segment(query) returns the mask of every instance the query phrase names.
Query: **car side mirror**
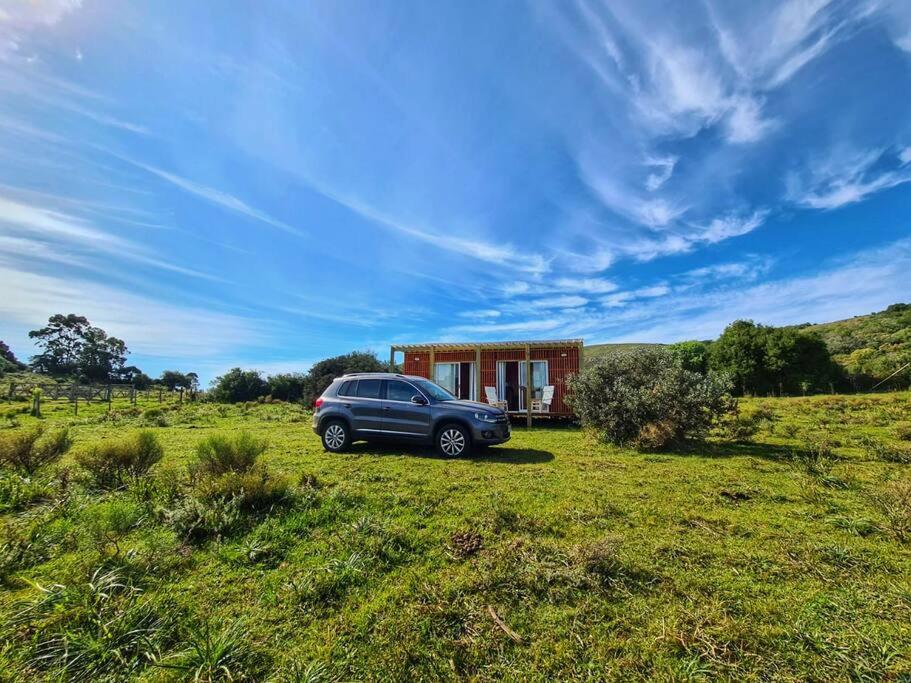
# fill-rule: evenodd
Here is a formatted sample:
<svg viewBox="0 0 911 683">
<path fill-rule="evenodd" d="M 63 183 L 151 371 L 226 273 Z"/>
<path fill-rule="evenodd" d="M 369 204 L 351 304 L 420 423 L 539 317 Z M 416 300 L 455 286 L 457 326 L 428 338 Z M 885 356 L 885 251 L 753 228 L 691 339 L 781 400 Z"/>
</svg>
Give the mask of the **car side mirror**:
<svg viewBox="0 0 911 683">
<path fill-rule="evenodd" d="M 411 403 L 419 405 L 427 405 L 427 399 L 420 395 L 414 395 L 411 399 Z"/>
</svg>

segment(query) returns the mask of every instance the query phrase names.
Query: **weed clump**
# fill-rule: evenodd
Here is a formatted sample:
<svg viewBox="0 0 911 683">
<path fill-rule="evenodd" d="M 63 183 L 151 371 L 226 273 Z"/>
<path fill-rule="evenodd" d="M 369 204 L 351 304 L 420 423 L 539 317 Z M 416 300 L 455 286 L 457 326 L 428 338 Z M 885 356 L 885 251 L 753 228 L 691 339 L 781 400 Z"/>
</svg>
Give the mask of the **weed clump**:
<svg viewBox="0 0 911 683">
<path fill-rule="evenodd" d="M 911 540 L 911 480 L 892 482 L 875 499 L 878 506 L 885 517 L 888 525 L 893 534 L 899 541 L 904 542 Z"/>
<path fill-rule="evenodd" d="M 28 430 L 16 431 L 0 435 L 0 464 L 10 467 L 30 476 L 42 467 L 56 461 L 70 448 L 72 443 L 68 430 L 64 428 L 51 433 L 46 436 L 43 427 L 39 427 Z"/>
<path fill-rule="evenodd" d="M 153 432 L 144 431 L 122 440 L 96 444 L 87 451 L 76 455 L 77 463 L 87 472 L 95 485 L 100 489 L 111 490 L 124 487 L 131 481 L 135 481 L 147 474 L 151 467 L 162 459 L 164 450 Z"/>
<path fill-rule="evenodd" d="M 216 434 L 208 437 L 198 444 L 196 450 L 196 461 L 191 470 L 197 474 L 218 476 L 230 473 L 242 474 L 251 470 L 259 457 L 266 450 L 267 445 L 264 441 L 257 439 L 246 431 L 234 436 Z"/>
</svg>

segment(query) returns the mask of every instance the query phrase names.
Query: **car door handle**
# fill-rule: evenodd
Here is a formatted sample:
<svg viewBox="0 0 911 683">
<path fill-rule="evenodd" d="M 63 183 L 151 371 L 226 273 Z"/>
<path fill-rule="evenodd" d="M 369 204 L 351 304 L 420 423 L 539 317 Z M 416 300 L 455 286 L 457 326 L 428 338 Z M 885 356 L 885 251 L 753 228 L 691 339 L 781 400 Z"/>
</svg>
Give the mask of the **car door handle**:
<svg viewBox="0 0 911 683">
<path fill-rule="evenodd" d="M 382 409 L 385 411 L 391 411 L 392 408 L 387 406 Z"/>
<path fill-rule="evenodd" d="M 347 408 L 351 408 L 351 404 L 349 403 L 345 403 L 344 402 L 343 407 Z"/>
</svg>

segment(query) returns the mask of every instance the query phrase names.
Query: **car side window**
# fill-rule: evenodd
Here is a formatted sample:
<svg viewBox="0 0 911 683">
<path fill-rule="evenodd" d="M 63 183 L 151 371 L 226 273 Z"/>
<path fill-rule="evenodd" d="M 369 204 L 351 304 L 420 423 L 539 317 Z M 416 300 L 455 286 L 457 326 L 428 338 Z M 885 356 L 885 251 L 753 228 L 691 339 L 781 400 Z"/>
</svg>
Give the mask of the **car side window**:
<svg viewBox="0 0 911 683">
<path fill-rule="evenodd" d="M 386 399 L 388 400 L 409 402 L 414 395 L 418 395 L 420 392 L 408 383 L 395 380 L 387 381 Z"/>
<path fill-rule="evenodd" d="M 367 379 L 365 380 L 359 380 L 356 392 L 356 396 L 360 398 L 380 398 L 381 379 Z"/>
<path fill-rule="evenodd" d="M 356 388 L 357 380 L 350 380 L 343 383 L 340 387 L 338 391 L 338 395 L 347 397 L 356 395 Z"/>
</svg>

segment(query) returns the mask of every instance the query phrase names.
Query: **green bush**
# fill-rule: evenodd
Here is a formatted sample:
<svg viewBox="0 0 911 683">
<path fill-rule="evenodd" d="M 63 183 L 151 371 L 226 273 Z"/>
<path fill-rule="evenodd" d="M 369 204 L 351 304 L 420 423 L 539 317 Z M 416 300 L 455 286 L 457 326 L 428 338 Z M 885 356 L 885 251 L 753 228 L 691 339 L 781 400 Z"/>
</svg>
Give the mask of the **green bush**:
<svg viewBox="0 0 911 683">
<path fill-rule="evenodd" d="M 569 383 L 571 405 L 585 426 L 595 429 L 605 441 L 619 445 L 629 445 L 651 448 L 661 448 L 684 439 L 700 437 L 723 416 L 734 410 L 736 405 L 729 393 L 730 385 L 726 379 L 713 373 L 704 375 L 684 369 L 675 355 L 665 350 L 648 348 L 609 355 L 570 378 Z"/>
<path fill-rule="evenodd" d="M 286 477 L 272 474 L 265 466 L 258 465 L 246 472 L 228 472 L 223 475 L 205 478 L 196 484 L 197 495 L 203 500 L 226 499 L 235 499 L 242 510 L 263 511 L 289 501 L 291 493 L 289 481 Z"/>
<path fill-rule="evenodd" d="M 247 432 L 242 432 L 236 435 L 215 434 L 208 437 L 199 443 L 196 448 L 196 460 L 191 467 L 194 474 L 213 475 L 220 475 L 231 472 L 236 473 L 244 473 L 252 469 L 258 458 L 265 450 L 267 445 L 264 441 L 257 439 Z"/>
<path fill-rule="evenodd" d="M 30 475 L 34 474 L 41 467 L 57 460 L 69 449 L 72 443 L 67 428 L 61 429 L 44 436 L 44 429 L 40 426 L 29 430 L 15 431 L 0 435 L 0 464 L 16 469 Z"/>
<path fill-rule="evenodd" d="M 163 448 L 153 432 L 143 431 L 125 439 L 97 444 L 87 451 L 76 456 L 77 461 L 90 475 L 96 486 L 103 489 L 114 489 L 123 487 L 131 480 L 136 480 L 145 475 L 151 467 L 163 458 Z"/>
<path fill-rule="evenodd" d="M 166 521 L 181 538 L 192 541 L 201 541 L 208 538 L 226 535 L 239 523 L 241 516 L 239 501 L 233 497 L 206 499 L 195 496 L 188 496 L 178 501 L 177 505 L 166 513 Z"/>
</svg>

